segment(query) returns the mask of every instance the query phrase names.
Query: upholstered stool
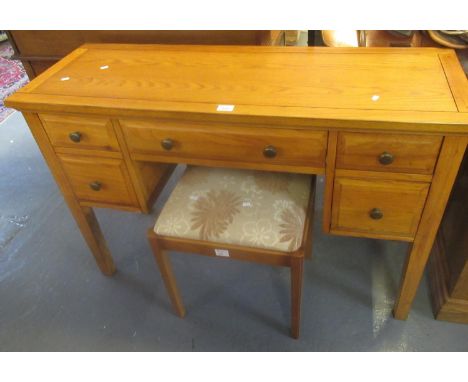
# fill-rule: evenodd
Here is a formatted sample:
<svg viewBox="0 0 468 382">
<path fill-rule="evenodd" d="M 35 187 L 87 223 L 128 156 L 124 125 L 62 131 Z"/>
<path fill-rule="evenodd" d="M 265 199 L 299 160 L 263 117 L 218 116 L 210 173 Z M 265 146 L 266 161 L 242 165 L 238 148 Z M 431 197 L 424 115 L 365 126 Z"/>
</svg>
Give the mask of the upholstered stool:
<svg viewBox="0 0 468 382">
<path fill-rule="evenodd" d="M 177 251 L 195 253 L 211 256 L 237 259 L 291 267 L 291 335 L 297 339 L 299 332 L 301 296 L 304 256 L 311 256 L 312 234 L 315 188 L 315 176 L 309 175 L 189 166 L 170 195 L 159 216 L 153 229 L 149 230 L 148 237 L 174 308 L 182 318 L 186 313 L 170 265 L 166 251 Z"/>
</svg>

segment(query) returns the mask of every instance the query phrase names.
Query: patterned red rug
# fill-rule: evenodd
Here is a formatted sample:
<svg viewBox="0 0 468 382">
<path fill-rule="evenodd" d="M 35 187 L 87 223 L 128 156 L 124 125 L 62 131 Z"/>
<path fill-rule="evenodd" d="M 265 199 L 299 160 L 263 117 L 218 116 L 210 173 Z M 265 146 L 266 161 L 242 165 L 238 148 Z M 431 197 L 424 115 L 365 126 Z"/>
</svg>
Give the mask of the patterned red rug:
<svg viewBox="0 0 468 382">
<path fill-rule="evenodd" d="M 4 42 L 0 44 L 0 124 L 15 110 L 4 107 L 3 101 L 6 97 L 14 92 L 23 86 L 29 81 L 23 66 L 20 61 L 10 59 L 13 53 L 13 50 L 8 42 Z"/>
</svg>

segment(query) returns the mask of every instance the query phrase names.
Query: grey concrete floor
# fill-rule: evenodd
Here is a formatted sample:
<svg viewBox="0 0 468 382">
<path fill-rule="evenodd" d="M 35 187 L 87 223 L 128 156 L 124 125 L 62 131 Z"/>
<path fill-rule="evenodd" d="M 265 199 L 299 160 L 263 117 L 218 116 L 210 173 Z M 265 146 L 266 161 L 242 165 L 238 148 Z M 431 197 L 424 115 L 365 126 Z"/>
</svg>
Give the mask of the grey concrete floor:
<svg viewBox="0 0 468 382">
<path fill-rule="evenodd" d="M 155 214 L 145 215 L 100 209 L 97 213 L 118 269 L 114 277 L 104 277 L 98 270 L 21 115 L 16 113 L 0 126 L 0 351 L 112 351 L 129 350 L 152 351 L 468 351 L 468 326 L 433 320 L 426 280 L 420 287 L 410 317 L 406 322 L 393 320 L 391 310 L 397 290 L 406 248 L 404 243 L 322 235 L 320 227 L 321 210 L 316 211 L 314 257 L 306 263 L 304 289 L 301 339 L 295 341 L 289 337 L 289 274 L 287 269 L 176 253 L 171 257 L 188 312 L 184 320 L 174 315 L 145 237 L 146 230 L 153 224 Z M 322 179 L 318 204 L 321 209 Z"/>
</svg>

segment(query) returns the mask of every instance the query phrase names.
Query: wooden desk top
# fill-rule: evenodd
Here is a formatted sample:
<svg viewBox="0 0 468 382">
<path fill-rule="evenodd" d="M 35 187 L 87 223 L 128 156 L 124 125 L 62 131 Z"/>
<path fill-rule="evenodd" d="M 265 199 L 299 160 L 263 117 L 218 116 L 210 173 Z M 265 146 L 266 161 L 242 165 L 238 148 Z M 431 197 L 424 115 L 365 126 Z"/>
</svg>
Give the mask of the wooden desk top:
<svg viewBox="0 0 468 382">
<path fill-rule="evenodd" d="M 439 133 L 468 133 L 468 89 L 466 78 L 453 50 L 426 48 L 322 48 L 153 45 L 87 44 L 76 50 L 8 99 L 5 104 L 23 111 L 56 111 L 114 115 L 223 120 L 272 122 L 272 117 L 281 124 L 327 127 L 356 127 L 356 120 L 366 129 L 390 129 Z M 219 104 L 236 106 L 232 112 L 216 111 Z"/>
</svg>

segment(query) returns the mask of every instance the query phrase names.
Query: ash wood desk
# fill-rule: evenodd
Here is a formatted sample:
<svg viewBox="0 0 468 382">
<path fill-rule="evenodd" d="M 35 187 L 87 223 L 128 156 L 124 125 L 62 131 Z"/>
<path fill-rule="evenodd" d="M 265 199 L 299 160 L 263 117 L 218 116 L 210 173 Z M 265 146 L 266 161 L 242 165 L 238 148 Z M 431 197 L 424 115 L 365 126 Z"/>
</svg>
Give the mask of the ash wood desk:
<svg viewBox="0 0 468 382">
<path fill-rule="evenodd" d="M 176 163 L 320 174 L 326 175 L 323 229 L 332 234 L 408 241 L 410 246 L 394 311 L 395 318 L 406 319 L 420 281 L 468 141 L 468 94 L 465 76 L 453 51 L 428 48 L 399 49 L 395 48 L 288 48 L 270 47 L 83 45 L 5 101 L 7 105 L 22 111 L 79 227 L 103 273 L 110 276 L 116 270 L 92 209 L 97 206 L 147 212 Z"/>
</svg>

